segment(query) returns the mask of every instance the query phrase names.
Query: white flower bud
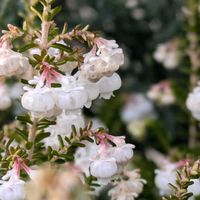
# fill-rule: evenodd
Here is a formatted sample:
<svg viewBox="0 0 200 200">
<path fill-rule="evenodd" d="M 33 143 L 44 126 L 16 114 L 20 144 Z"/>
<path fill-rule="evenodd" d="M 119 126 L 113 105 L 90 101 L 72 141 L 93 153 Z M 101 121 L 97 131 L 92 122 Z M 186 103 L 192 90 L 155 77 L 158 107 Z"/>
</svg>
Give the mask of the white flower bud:
<svg viewBox="0 0 200 200">
<path fill-rule="evenodd" d="M 93 161 L 90 166 L 91 173 L 94 177 L 102 179 L 106 179 L 110 178 L 117 173 L 118 169 L 115 159 L 111 158 L 106 158 L 108 159 L 101 159 Z"/>
</svg>

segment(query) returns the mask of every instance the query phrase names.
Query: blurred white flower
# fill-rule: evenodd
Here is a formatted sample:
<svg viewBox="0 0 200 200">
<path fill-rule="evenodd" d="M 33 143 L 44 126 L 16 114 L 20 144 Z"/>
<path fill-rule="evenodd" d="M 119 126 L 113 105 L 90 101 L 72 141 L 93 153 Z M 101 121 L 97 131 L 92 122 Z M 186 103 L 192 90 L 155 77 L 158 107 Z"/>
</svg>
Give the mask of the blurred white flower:
<svg viewBox="0 0 200 200">
<path fill-rule="evenodd" d="M 97 15 L 97 11 L 91 7 L 89 6 L 81 6 L 79 11 L 80 17 L 84 20 L 89 20 L 94 19 Z"/>
<path fill-rule="evenodd" d="M 189 200 L 193 200 L 196 198 L 194 197 L 200 196 L 200 180 L 198 179 L 191 179 L 192 182 L 193 180 L 193 184 L 188 187 L 187 192 L 193 193 L 193 196 L 189 198 Z"/>
<path fill-rule="evenodd" d="M 174 103 L 175 101 L 175 96 L 172 90 L 171 85 L 169 81 L 162 81 L 162 82 L 152 85 L 150 89 L 147 94 L 148 97 L 152 100 L 156 102 L 161 105 L 170 105 Z"/>
<path fill-rule="evenodd" d="M 10 180 L 6 181 L 0 182 L 1 186 L 0 184 L 0 199 L 3 200 L 24 200 L 25 198 L 25 192 L 24 188 L 25 182 L 21 180 L 18 178 L 12 179 L 14 178 L 10 178 Z"/>
<path fill-rule="evenodd" d="M 142 178 L 141 180 L 140 174 L 138 170 L 133 170 L 135 171 L 125 171 L 124 174 L 129 178 L 126 180 L 122 180 L 119 182 L 114 183 L 114 187 L 108 193 L 112 200 L 135 200 L 143 190 L 143 185 L 145 182 Z"/>
<path fill-rule="evenodd" d="M 129 9 L 136 7 L 138 4 L 138 0 L 126 0 L 126 4 L 125 4 L 127 8 L 131 8 Z"/>
<path fill-rule="evenodd" d="M 144 119 L 140 120 L 135 120 L 129 123 L 127 128 L 129 132 L 131 135 L 132 137 L 133 135 L 134 139 L 140 140 L 144 137 L 145 133 L 146 126 L 147 122 L 147 120 L 143 120 Z"/>
<path fill-rule="evenodd" d="M 153 110 L 153 106 L 152 103 L 141 94 L 132 94 L 128 99 L 128 100 L 126 104 L 122 109 L 121 114 L 122 119 L 125 123 L 129 123 L 134 121 L 146 118 L 153 116 L 154 116 Z"/>
<path fill-rule="evenodd" d="M 0 104 L 0 110 L 4 110 L 11 106 L 11 99 L 8 88 L 5 84 L 6 83 L 0 83 L 0 97 L 1 95 Z"/>
<path fill-rule="evenodd" d="M 178 168 L 183 167 L 186 163 L 186 161 L 184 160 L 182 160 L 176 163 L 172 163 L 167 160 L 164 166 L 162 166 L 162 169 L 159 169 L 155 170 L 155 175 L 156 173 L 155 179 L 155 183 L 157 188 L 159 189 L 160 195 L 168 195 L 172 194 L 172 190 L 170 186 L 169 187 L 169 183 L 175 185 L 176 183 L 176 179 L 177 175 L 176 170 L 178 170 Z"/>
<path fill-rule="evenodd" d="M 145 10 L 141 8 L 134 8 L 131 12 L 132 19 L 133 18 L 137 20 L 140 20 L 144 18 L 145 16 Z"/>
<path fill-rule="evenodd" d="M 169 164 L 167 165 L 166 165 L 164 169 L 158 170 L 158 169 L 154 172 L 156 173 L 155 180 L 155 184 L 156 186 L 159 190 L 161 196 L 164 195 L 168 195 L 172 194 L 172 190 L 169 185 L 169 183 L 174 184 L 175 184 L 176 180 L 176 169 L 175 171 L 176 167 L 170 164 Z"/>
<path fill-rule="evenodd" d="M 198 120 L 200 120 L 200 87 L 198 86 L 199 87 L 195 87 L 193 91 L 193 92 L 190 93 L 187 98 L 186 103 L 187 108 L 191 111 L 194 118 Z"/>
<path fill-rule="evenodd" d="M 178 65 L 180 61 L 181 53 L 180 55 L 179 44 L 179 40 L 176 39 L 166 43 L 158 45 L 157 49 L 156 50 L 153 55 L 156 61 L 162 63 L 166 69 L 174 69 L 179 66 Z"/>
</svg>

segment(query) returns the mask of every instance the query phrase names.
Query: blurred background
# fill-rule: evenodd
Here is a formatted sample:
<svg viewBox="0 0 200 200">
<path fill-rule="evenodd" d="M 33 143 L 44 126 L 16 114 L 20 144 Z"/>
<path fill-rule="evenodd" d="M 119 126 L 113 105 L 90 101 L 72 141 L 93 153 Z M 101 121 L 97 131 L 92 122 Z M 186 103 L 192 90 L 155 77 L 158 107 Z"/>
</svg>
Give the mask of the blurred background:
<svg viewBox="0 0 200 200">
<path fill-rule="evenodd" d="M 189 132 L 190 126 L 190 115 L 185 106 L 185 100 L 190 89 L 189 83 L 190 79 L 190 62 L 185 52 L 188 46 L 188 39 L 186 39 L 190 25 L 189 21 L 186 17 L 187 11 L 187 6 L 195 5 L 197 1 L 193 0 L 188 0 L 187 5 L 181 0 L 72 0 L 57 0 L 56 4 L 61 4 L 63 8 L 62 12 L 56 17 L 56 21 L 61 28 L 65 21 L 69 22 L 69 27 L 73 27 L 78 24 L 90 25 L 91 30 L 97 30 L 102 32 L 103 36 L 109 39 L 115 39 L 123 49 L 125 54 L 125 63 L 119 72 L 123 82 L 123 86 L 110 101 L 96 101 L 90 110 L 85 110 L 85 114 L 90 118 L 95 119 L 95 123 L 108 127 L 113 134 L 127 136 L 127 140 L 136 145 L 135 156 L 133 162 L 133 166 L 141 169 L 142 176 L 149 183 L 145 185 L 143 194 L 137 199 L 141 200 L 153 200 L 160 199 L 159 194 L 154 184 L 154 170 L 156 167 L 154 163 L 147 159 L 145 152 L 150 148 L 156 149 L 160 152 L 169 156 L 176 161 L 186 156 L 195 157 L 198 152 L 198 147 L 192 149 L 188 144 L 191 136 Z M 0 13 L 0 30 L 4 29 L 8 23 L 18 25 L 22 25 L 23 17 L 29 14 L 26 6 L 27 0 L 1 0 Z M 100 199 L 106 199 L 107 197 L 101 195 Z M 0 121 L 4 121 L 5 117 L 1 117 Z M 193 28 L 199 25 L 196 23 Z M 11 113 L 9 108 L 8 115 Z"/>
</svg>

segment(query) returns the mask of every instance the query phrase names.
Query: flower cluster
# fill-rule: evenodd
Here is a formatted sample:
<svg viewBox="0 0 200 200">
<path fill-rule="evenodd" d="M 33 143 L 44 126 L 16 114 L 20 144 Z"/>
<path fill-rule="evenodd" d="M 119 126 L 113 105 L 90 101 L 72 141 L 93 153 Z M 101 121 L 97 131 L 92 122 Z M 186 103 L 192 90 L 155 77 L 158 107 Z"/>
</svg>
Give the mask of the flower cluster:
<svg viewBox="0 0 200 200">
<path fill-rule="evenodd" d="M 99 132 L 94 136 L 98 143 L 93 143 L 85 142 L 86 148 L 82 149 L 78 149 L 75 156 L 75 161 L 76 165 L 82 169 L 82 171 L 89 175 L 89 173 L 95 177 L 104 184 L 107 184 L 113 177 L 115 175 L 121 171 L 122 169 L 128 162 L 133 156 L 133 150 L 132 150 L 135 146 L 131 144 L 126 144 L 125 139 L 125 137 L 121 136 L 113 136 L 106 133 L 103 133 Z"/>
<path fill-rule="evenodd" d="M 118 90 L 121 86 L 121 79 L 117 73 L 112 74 L 110 77 L 103 77 L 98 81 L 94 83 L 86 79 L 81 71 L 79 71 L 73 75 L 68 74 L 64 75 L 59 74 L 55 69 L 47 63 L 43 63 L 43 71 L 41 75 L 33 77 L 35 78 L 28 83 L 35 86 L 34 88 L 30 87 L 23 88 L 28 91 L 23 95 L 22 99 L 22 103 L 23 107 L 30 111 L 37 117 L 41 117 L 41 115 L 49 117 L 55 116 L 63 110 L 68 111 L 72 111 L 81 109 L 85 106 L 86 107 L 90 107 L 93 100 L 99 97 L 103 98 L 108 99 L 113 95 L 113 91 Z M 57 88 L 51 87 L 52 83 L 56 83 L 61 86 Z M 48 101 L 44 100 L 48 98 Z"/>
<path fill-rule="evenodd" d="M 143 190 L 143 184 L 147 182 L 141 178 L 139 170 L 129 171 L 124 170 L 124 176 L 127 178 L 125 179 L 120 180 L 120 182 L 116 182 L 114 183 L 114 187 L 109 191 L 109 195 L 110 195 L 112 200 L 118 200 L 127 199 L 133 200 L 139 196 L 139 195 Z"/>
</svg>

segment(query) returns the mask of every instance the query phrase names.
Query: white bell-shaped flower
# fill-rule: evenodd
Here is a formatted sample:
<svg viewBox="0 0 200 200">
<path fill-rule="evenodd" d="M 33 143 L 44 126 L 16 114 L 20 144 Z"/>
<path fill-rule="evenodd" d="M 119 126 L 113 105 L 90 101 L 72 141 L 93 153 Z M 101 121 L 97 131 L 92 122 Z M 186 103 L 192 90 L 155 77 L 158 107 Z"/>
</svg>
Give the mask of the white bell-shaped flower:
<svg viewBox="0 0 200 200">
<path fill-rule="evenodd" d="M 99 88 L 97 84 L 97 83 L 92 82 L 85 78 L 81 72 L 80 71 L 75 74 L 75 78 L 76 76 L 77 78 L 78 85 L 83 86 L 85 89 L 88 96 L 88 101 L 86 105 L 85 105 L 88 109 L 91 105 L 93 100 L 95 100 L 99 95 Z"/>
<path fill-rule="evenodd" d="M 86 104 L 88 100 L 88 96 L 84 87 L 78 85 L 76 78 L 74 76 L 66 75 L 67 76 L 62 76 L 59 80 L 62 86 L 62 87 L 57 89 L 55 94 L 56 98 L 56 104 L 60 109 L 69 110 L 75 110 L 83 108 L 85 104 Z"/>
<path fill-rule="evenodd" d="M 117 173 L 118 169 L 116 162 L 114 158 L 107 158 L 103 159 L 98 159 L 93 161 L 90 166 L 90 170 L 92 175 L 97 178 L 102 179 L 108 179 L 110 178 Z"/>
<path fill-rule="evenodd" d="M 137 169 L 133 171 L 126 171 L 125 170 L 124 175 L 126 175 L 126 180 L 122 180 L 119 182 L 117 182 L 113 185 L 116 185 L 108 192 L 109 196 L 111 196 L 111 200 L 135 200 L 143 190 L 143 186 L 146 181 L 142 179 L 140 174 Z"/>
<path fill-rule="evenodd" d="M 57 107 L 58 107 L 65 110 L 75 110 L 83 108 L 86 103 L 88 99 L 88 97 L 83 87 L 78 87 L 70 90 L 65 91 L 61 90 L 57 93 L 57 97 L 56 102 Z"/>
<path fill-rule="evenodd" d="M 82 172 L 83 172 L 88 176 L 90 175 L 89 170 L 91 162 L 91 160 L 94 160 L 98 153 L 100 146 L 95 143 L 87 142 L 89 141 L 86 141 L 82 142 L 86 145 L 85 148 L 78 148 L 75 154 L 75 165 L 80 168 Z"/>
<path fill-rule="evenodd" d="M 21 98 L 22 106 L 26 109 L 35 112 L 46 112 L 51 110 L 54 108 L 55 104 L 54 98 L 52 92 L 49 88 L 39 88 L 41 89 L 37 89 L 31 90 L 23 94 L 22 99 Z"/>
<path fill-rule="evenodd" d="M 118 90 L 121 86 L 122 83 L 121 80 L 120 76 L 116 73 L 115 73 L 110 77 L 104 77 L 100 79 L 97 83 L 97 84 L 99 87 L 100 97 L 106 99 L 110 99 L 113 94 L 113 91 Z"/>
<path fill-rule="evenodd" d="M 119 69 L 120 66 L 123 65 L 124 61 L 124 55 L 122 50 L 114 40 L 106 40 L 102 38 L 96 38 L 94 42 L 95 42 L 95 44 L 93 48 L 90 52 L 85 55 L 84 63 L 81 67 L 82 72 L 86 78 L 92 81 L 96 81 L 103 77 L 104 76 L 109 76 Z"/>
<path fill-rule="evenodd" d="M 117 164 L 122 165 L 128 164 L 129 159 L 130 161 L 133 156 L 133 149 L 135 146 L 131 144 L 123 144 L 125 145 L 113 147 L 110 152 L 110 157 L 111 155 L 114 159 L 115 158 Z"/>
<path fill-rule="evenodd" d="M 29 65 L 28 58 L 24 57 L 22 54 L 15 52 L 10 49 L 0 48 L 0 76 L 6 76 L 21 75 L 29 68 Z"/>
</svg>

